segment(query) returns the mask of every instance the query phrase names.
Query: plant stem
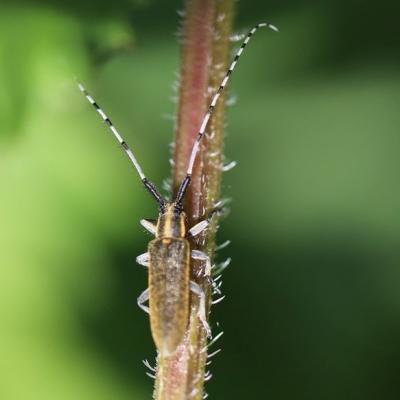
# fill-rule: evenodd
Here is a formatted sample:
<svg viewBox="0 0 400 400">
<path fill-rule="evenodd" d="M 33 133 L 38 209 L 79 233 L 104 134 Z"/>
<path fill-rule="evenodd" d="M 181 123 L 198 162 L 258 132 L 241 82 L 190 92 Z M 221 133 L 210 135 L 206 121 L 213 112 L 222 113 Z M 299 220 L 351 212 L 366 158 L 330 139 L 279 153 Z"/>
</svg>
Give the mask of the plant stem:
<svg viewBox="0 0 400 400">
<path fill-rule="evenodd" d="M 173 191 L 176 191 L 185 175 L 191 150 L 202 120 L 212 97 L 226 72 L 230 46 L 230 38 L 233 16 L 234 0 L 186 0 L 182 42 L 182 61 L 178 113 L 175 141 L 173 177 Z M 174 355 L 167 358 L 158 356 L 154 400 L 184 400 L 188 399 L 199 400 L 203 398 L 203 390 L 205 375 L 205 365 L 207 358 L 207 339 L 202 325 L 197 316 L 199 303 L 198 296 L 192 294 L 190 315 L 187 331 L 184 339 Z M 207 217 L 214 207 L 219 198 L 221 176 L 225 98 L 224 93 L 219 100 L 212 117 L 209 122 L 194 167 L 191 185 L 186 196 L 184 208 L 191 226 Z M 207 253 L 212 260 L 215 247 L 215 237 L 217 226 L 217 216 L 214 216 L 208 230 L 192 246 Z M 202 263 L 192 262 L 192 280 L 196 281 L 203 289 L 206 294 L 208 311 L 211 304 L 211 290 L 208 280 L 197 274 Z"/>
</svg>

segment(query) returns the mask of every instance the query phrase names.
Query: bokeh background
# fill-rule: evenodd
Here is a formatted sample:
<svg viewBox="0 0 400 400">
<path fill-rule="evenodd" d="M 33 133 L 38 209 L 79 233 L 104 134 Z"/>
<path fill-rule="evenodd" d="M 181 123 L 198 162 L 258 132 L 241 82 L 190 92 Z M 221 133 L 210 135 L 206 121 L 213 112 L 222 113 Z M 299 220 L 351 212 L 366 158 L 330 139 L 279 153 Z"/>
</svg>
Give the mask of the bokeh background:
<svg viewBox="0 0 400 400">
<path fill-rule="evenodd" d="M 206 385 L 212 399 L 400 399 L 400 271 L 398 245 L 400 237 L 400 112 L 400 31 L 398 2 L 327 1 L 311 2 L 300 0 L 281 2 L 251 1 L 238 3 L 236 25 L 238 33 L 267 18 L 281 29 L 280 35 L 262 32 L 253 39 L 234 76 L 230 94 L 238 99 L 228 112 L 226 158 L 238 161 L 238 167 L 223 176 L 223 196 L 233 198 L 230 215 L 221 224 L 218 241 L 231 240 L 233 245 L 219 254 L 219 259 L 233 257 L 222 286 L 228 298 L 213 309 L 212 319 L 226 332 L 219 343 L 224 351 L 215 357 L 211 370 L 214 378 Z M 141 359 L 153 361 L 155 353 L 146 316 L 136 307 L 136 298 L 146 285 L 146 272 L 134 264 L 135 256 L 144 251 L 149 237 L 138 224 L 140 217 L 155 217 L 156 209 L 112 137 L 77 89 L 73 77 L 80 77 L 135 150 L 146 172 L 159 185 L 169 174 L 169 145 L 173 136 L 174 89 L 179 68 L 179 45 L 176 34 L 180 21 L 176 11 L 182 8 L 181 1 L 14 1 L 2 0 L 0 16 L 0 398 L 5 400 L 150 399 L 153 381 L 146 376 Z"/>
</svg>

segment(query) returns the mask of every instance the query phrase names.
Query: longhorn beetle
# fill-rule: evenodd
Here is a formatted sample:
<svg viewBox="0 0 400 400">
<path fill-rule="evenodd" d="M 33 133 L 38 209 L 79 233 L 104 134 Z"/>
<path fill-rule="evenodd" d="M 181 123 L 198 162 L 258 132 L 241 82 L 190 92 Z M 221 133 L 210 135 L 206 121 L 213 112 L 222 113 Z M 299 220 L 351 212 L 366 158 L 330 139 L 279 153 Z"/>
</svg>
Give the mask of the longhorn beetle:
<svg viewBox="0 0 400 400">
<path fill-rule="evenodd" d="M 180 185 L 175 198 L 172 202 L 165 200 L 153 183 L 148 180 L 142 170 L 132 151 L 103 111 L 80 83 L 79 88 L 107 125 L 131 161 L 145 188 L 155 199 L 159 207 L 159 215 L 156 223 L 147 219 L 143 219 L 139 222 L 146 230 L 155 235 L 155 239 L 149 243 L 147 252 L 137 257 L 137 262 L 141 265 L 148 267 L 149 287 L 139 296 L 137 301 L 139 306 L 150 315 L 151 332 L 158 351 L 165 356 L 172 355 L 183 339 L 189 318 L 190 291 L 200 297 L 198 316 L 208 336 L 211 337 L 211 331 L 207 322 L 204 292 L 198 284 L 190 280 L 190 259 L 200 260 L 204 262 L 204 276 L 211 280 L 211 263 L 207 254 L 198 250 L 190 250 L 189 239 L 193 238 L 205 230 L 209 223 L 210 217 L 198 223 L 189 229 L 187 225 L 187 218 L 183 208 L 183 201 L 191 181 L 192 171 L 200 143 L 217 102 L 229 79 L 235 67 L 238 60 L 251 37 L 259 28 L 264 27 L 277 31 L 276 27 L 268 23 L 259 23 L 249 31 L 234 58 L 226 74 L 214 96 L 203 119 L 196 139 L 193 145 L 185 177 Z M 145 301 L 149 301 L 149 308 L 144 305 Z"/>
</svg>

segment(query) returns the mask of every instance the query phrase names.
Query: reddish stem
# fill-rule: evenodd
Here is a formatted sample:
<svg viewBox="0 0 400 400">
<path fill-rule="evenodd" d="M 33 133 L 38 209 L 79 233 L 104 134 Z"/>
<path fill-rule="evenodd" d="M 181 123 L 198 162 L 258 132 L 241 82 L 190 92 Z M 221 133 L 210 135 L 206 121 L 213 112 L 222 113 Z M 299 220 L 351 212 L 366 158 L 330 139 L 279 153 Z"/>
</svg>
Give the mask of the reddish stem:
<svg viewBox="0 0 400 400">
<path fill-rule="evenodd" d="M 173 178 L 173 190 L 175 194 L 186 173 L 188 162 L 194 141 L 212 96 L 226 72 L 230 45 L 230 37 L 233 12 L 233 0 L 188 0 L 186 3 L 182 42 L 182 63 L 180 85 L 178 115 L 175 142 Z M 191 298 L 191 313 L 185 338 L 174 355 L 167 358 L 159 356 L 157 360 L 157 370 L 154 396 L 155 400 L 202 400 L 207 353 L 207 340 L 203 327 L 198 318 L 198 297 L 194 295 Z M 207 127 L 193 170 L 192 181 L 185 199 L 184 208 L 191 226 L 208 215 L 219 197 L 222 156 L 222 137 L 224 121 L 225 95 L 221 97 Z M 215 245 L 216 217 L 207 232 L 192 247 L 205 251 L 212 258 Z M 210 289 L 208 280 L 196 274 L 201 264 L 192 262 L 192 277 L 206 292 L 208 310 L 210 305 Z"/>
</svg>

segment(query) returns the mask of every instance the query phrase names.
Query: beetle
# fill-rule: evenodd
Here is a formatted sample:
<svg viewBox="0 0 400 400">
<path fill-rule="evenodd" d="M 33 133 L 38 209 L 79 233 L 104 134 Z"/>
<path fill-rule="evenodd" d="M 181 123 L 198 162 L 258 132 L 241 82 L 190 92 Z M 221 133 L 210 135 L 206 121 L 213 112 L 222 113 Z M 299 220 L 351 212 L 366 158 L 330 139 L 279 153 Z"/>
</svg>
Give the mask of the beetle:
<svg viewBox="0 0 400 400">
<path fill-rule="evenodd" d="M 209 338 L 211 331 L 206 317 L 205 295 L 202 289 L 197 283 L 190 280 L 191 259 L 201 260 L 205 263 L 204 270 L 204 276 L 211 280 L 211 263 L 207 254 L 198 250 L 191 250 L 189 241 L 205 230 L 209 224 L 210 218 L 199 222 L 192 227 L 188 228 L 187 219 L 183 205 L 183 201 L 191 182 L 192 171 L 201 140 L 205 132 L 207 125 L 221 94 L 229 80 L 238 60 L 252 35 L 261 27 L 268 27 L 274 31 L 278 31 L 275 26 L 265 22 L 255 25 L 245 37 L 211 102 L 203 119 L 191 152 L 185 177 L 181 183 L 174 200 L 170 202 L 165 200 L 153 183 L 147 179 L 132 151 L 113 125 L 111 121 L 87 91 L 82 84 L 78 83 L 79 88 L 107 125 L 131 161 L 145 188 L 153 197 L 159 206 L 159 215 L 156 223 L 147 219 L 143 219 L 139 222 L 146 230 L 155 235 L 155 239 L 150 241 L 147 252 L 137 257 L 137 262 L 141 265 L 148 267 L 148 288 L 139 296 L 137 301 L 139 306 L 150 315 L 150 323 L 152 335 L 158 352 L 164 356 L 172 355 L 182 341 L 185 333 L 189 317 L 190 291 L 199 296 L 199 307 L 198 316 Z M 149 307 L 143 305 L 149 300 Z"/>
</svg>

